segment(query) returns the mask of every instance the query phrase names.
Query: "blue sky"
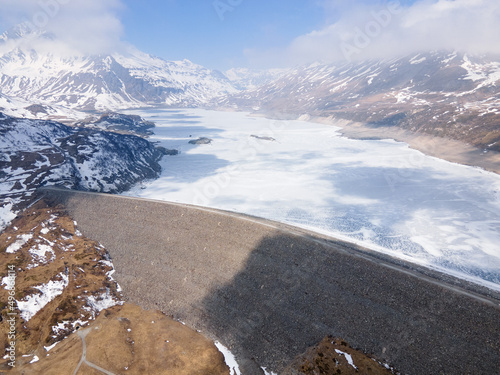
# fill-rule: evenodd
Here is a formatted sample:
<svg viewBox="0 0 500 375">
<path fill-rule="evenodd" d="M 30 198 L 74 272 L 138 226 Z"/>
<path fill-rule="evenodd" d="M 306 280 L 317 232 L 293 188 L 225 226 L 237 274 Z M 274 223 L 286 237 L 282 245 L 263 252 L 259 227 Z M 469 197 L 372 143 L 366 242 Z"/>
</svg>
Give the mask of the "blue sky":
<svg viewBox="0 0 500 375">
<path fill-rule="evenodd" d="M 196 63 L 224 71 L 232 67 L 250 67 L 259 68 L 288 67 L 320 61 L 329 62 L 341 62 L 371 58 L 385 58 L 431 50 L 454 50 L 471 53 L 492 53 L 500 55 L 500 1 L 496 0 L 97 0 L 0 0 L 0 29 L 5 30 L 21 22 L 41 20 L 39 28 L 52 34 L 59 43 L 67 49 L 87 54 L 107 54 L 121 50 L 124 42 L 132 44 L 143 51 L 168 60 L 188 59 Z"/>
<path fill-rule="evenodd" d="M 231 6 L 229 1 L 224 0 L 217 3 L 219 6 L 217 11 L 213 0 L 180 0 L 176 1 L 154 0 L 143 1 L 137 0 L 125 0 L 126 8 L 122 14 L 126 40 L 148 52 L 169 59 L 181 59 L 186 58 L 212 68 L 222 68 L 246 64 L 243 51 L 248 48 L 270 48 L 283 46 L 291 42 L 294 38 L 324 25 L 328 17 L 320 1 L 296 0 L 242 0 L 238 6 L 236 0 L 231 1 L 236 6 Z"/>
<path fill-rule="evenodd" d="M 229 0 L 123 0 L 124 8 L 120 15 L 124 28 L 124 38 L 147 52 L 164 58 L 176 60 L 185 58 L 208 67 L 222 70 L 238 66 L 261 67 L 278 67 L 298 65 L 319 60 L 333 61 L 346 58 L 346 48 L 342 46 L 343 40 L 355 41 L 357 29 L 365 31 L 365 27 L 374 21 L 374 12 L 387 12 L 393 4 L 397 4 L 402 12 L 391 14 L 389 25 L 383 25 L 382 30 L 369 40 L 370 46 L 354 53 L 347 53 L 347 58 L 382 57 L 398 51 L 408 53 L 426 49 L 461 49 L 480 52 L 487 51 L 497 44 L 500 33 L 500 2 L 496 0 Z"/>
</svg>

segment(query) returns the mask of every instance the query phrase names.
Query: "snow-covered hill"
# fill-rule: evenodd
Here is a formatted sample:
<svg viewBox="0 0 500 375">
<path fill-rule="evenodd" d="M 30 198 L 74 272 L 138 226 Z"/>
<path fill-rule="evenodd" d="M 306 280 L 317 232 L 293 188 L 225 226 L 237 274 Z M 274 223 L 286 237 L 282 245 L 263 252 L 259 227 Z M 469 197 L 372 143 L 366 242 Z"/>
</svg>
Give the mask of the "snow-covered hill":
<svg viewBox="0 0 500 375">
<path fill-rule="evenodd" d="M 241 90 L 250 90 L 258 88 L 258 87 L 273 81 L 279 78 L 287 73 L 289 69 L 263 69 L 263 70 L 244 68 L 232 68 L 225 72 L 226 77 L 233 83 L 235 87 Z"/>
<path fill-rule="evenodd" d="M 32 104 L 45 104 L 62 106 L 68 108 L 103 111 L 151 105 L 190 106 L 199 106 L 217 97 L 237 91 L 232 84 L 222 73 L 210 70 L 187 60 L 179 61 L 166 61 L 144 53 L 131 46 L 123 47 L 121 52 L 108 55 L 86 56 L 76 52 L 60 49 L 49 33 L 29 33 L 19 27 L 0 36 L 0 95 L 22 99 Z"/>
<path fill-rule="evenodd" d="M 221 102 L 222 106 L 243 109 L 258 109 L 265 112 L 300 115 L 327 116 L 368 123 L 377 126 L 398 126 L 416 132 L 459 139 L 485 149 L 500 151 L 500 62 L 492 58 L 467 56 L 459 53 L 433 52 L 389 60 L 333 65 L 317 64 L 293 69 L 278 79 L 255 89 L 236 94 Z"/>
<path fill-rule="evenodd" d="M 163 152 L 144 139 L 136 136 L 119 134 L 85 128 L 73 128 L 53 121 L 19 119 L 0 114 L 0 231 L 12 216 L 9 211 L 15 212 L 27 204 L 38 187 L 46 185 L 57 185 L 75 189 L 104 192 L 119 192 L 144 179 L 155 178 L 159 175 L 161 168 L 157 161 L 163 156 Z"/>
<path fill-rule="evenodd" d="M 81 120 L 88 116 L 88 115 L 83 112 L 55 105 L 39 104 L 33 104 L 33 102 L 29 102 L 22 99 L 7 96 L 0 93 L 0 112 L 12 117 L 36 119 L 47 119 L 59 121 L 66 123 L 73 123 L 76 121 Z"/>
</svg>

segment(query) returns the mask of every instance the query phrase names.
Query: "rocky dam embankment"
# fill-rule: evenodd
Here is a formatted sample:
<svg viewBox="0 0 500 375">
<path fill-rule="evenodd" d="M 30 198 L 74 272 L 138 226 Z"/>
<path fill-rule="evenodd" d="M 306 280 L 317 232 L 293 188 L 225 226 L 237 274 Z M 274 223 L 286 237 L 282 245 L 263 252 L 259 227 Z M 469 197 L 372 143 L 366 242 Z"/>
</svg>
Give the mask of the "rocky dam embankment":
<svg viewBox="0 0 500 375">
<path fill-rule="evenodd" d="M 260 367 L 281 373 L 293 359 L 327 335 L 342 337 L 352 345 L 390 364 L 405 374 L 494 374 L 500 367 L 500 298 L 497 294 L 454 278 L 375 254 L 354 245 L 285 225 L 238 214 L 172 203 L 143 200 L 118 196 L 45 189 L 45 199 L 55 205 L 61 204 L 76 221 L 84 235 L 98 241 L 109 251 L 116 269 L 115 278 L 124 290 L 126 299 L 147 309 L 159 309 L 227 346 L 237 357 L 244 374 L 262 373 Z"/>
</svg>

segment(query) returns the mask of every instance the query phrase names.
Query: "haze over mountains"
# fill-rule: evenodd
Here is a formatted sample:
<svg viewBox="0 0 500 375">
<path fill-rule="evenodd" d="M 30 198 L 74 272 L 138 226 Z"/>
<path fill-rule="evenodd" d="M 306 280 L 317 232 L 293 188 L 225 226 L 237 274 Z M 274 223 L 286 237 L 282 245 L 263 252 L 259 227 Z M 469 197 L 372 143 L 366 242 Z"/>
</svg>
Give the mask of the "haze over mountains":
<svg viewBox="0 0 500 375">
<path fill-rule="evenodd" d="M 333 64 L 316 63 L 291 69 L 257 70 L 247 69 L 232 69 L 223 74 L 195 64 L 187 60 L 171 62 L 145 54 L 131 46 L 123 47 L 121 52 L 108 55 L 83 55 L 79 53 L 53 53 L 48 46 L 56 42 L 49 33 L 31 32 L 22 26 L 0 35 L 0 108 L 9 115 L 40 118 L 79 117 L 68 110 L 102 112 L 137 107 L 152 106 L 229 108 L 239 110 L 257 110 L 269 115 L 285 113 L 289 116 L 309 115 L 361 122 L 376 126 L 397 126 L 411 131 L 460 140 L 482 149 L 500 151 L 500 64 L 495 58 L 454 52 L 428 52 L 397 58 Z"/>
</svg>

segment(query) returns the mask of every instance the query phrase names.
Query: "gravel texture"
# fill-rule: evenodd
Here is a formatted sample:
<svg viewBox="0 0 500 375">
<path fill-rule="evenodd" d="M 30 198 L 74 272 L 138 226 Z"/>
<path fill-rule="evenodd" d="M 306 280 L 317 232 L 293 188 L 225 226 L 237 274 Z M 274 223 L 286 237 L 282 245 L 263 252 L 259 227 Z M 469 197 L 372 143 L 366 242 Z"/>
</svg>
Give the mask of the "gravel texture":
<svg viewBox="0 0 500 375">
<path fill-rule="evenodd" d="M 282 371 L 293 359 L 327 335 L 341 337 L 354 347 L 372 354 L 406 374 L 496 374 L 500 366 L 500 308 L 498 295 L 456 279 L 381 256 L 353 245 L 288 226 L 238 214 L 171 203 L 166 203 L 108 195 L 46 190 L 46 199 L 53 204 L 64 204 L 84 235 L 102 243 L 112 256 L 116 271 L 115 278 L 123 288 L 127 299 L 145 308 L 157 308 L 224 344 L 237 356 L 244 374 L 259 374 L 261 366 L 276 372 Z"/>
</svg>

